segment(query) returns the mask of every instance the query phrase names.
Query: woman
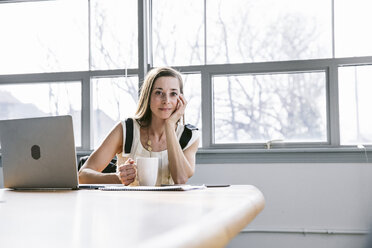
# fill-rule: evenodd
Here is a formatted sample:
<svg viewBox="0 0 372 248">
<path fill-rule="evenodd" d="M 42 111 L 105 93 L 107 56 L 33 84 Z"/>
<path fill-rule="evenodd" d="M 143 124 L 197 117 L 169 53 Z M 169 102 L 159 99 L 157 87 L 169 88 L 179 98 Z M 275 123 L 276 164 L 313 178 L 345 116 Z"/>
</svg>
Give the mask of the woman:
<svg viewBox="0 0 372 248">
<path fill-rule="evenodd" d="M 199 132 L 196 130 L 192 130 L 192 136 L 185 148 L 182 149 L 179 143 L 179 139 L 185 127 L 179 124 L 179 122 L 184 113 L 187 103 L 183 95 L 183 81 L 180 73 L 171 68 L 164 67 L 162 68 L 155 68 L 148 73 L 142 86 L 138 105 L 133 123 L 133 142 L 130 154 L 125 154 L 124 150 L 125 144 L 125 122 L 118 123 L 108 135 L 100 146 L 94 151 L 86 162 L 81 168 L 79 172 L 79 183 L 108 183 L 130 185 L 138 185 L 135 162 L 137 157 L 158 157 L 161 168 L 159 176 L 161 184 L 184 184 L 193 175 L 195 168 L 195 155 L 198 148 L 199 140 Z M 117 164 L 118 166 L 117 173 L 100 173 L 102 171 L 116 154 L 118 160 Z"/>
</svg>

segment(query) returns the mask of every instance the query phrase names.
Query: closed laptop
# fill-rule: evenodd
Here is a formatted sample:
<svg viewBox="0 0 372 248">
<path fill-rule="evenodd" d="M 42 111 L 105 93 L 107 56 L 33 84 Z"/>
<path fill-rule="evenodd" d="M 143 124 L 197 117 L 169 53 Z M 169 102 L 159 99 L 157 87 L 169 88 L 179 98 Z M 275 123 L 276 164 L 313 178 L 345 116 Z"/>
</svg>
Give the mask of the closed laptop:
<svg viewBox="0 0 372 248">
<path fill-rule="evenodd" d="M 70 115 L 59 116 L 6 120 L 0 120 L 0 136 L 2 160 L 4 183 L 4 188 L 25 189 L 77 189 L 78 185 L 77 164 L 72 119 Z"/>
</svg>

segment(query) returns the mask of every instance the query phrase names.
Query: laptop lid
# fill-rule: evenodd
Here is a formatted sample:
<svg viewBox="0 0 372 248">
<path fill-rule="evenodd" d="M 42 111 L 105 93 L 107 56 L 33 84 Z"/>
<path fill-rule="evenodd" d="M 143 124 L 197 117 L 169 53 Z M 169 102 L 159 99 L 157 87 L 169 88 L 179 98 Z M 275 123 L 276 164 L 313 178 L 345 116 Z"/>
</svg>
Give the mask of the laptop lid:
<svg viewBox="0 0 372 248">
<path fill-rule="evenodd" d="M 47 117 L 6 120 L 0 120 L 0 136 L 4 184 L 4 188 L 31 189 L 42 188 L 40 189 L 51 188 L 55 189 L 62 188 L 69 188 L 74 189 L 78 188 L 78 181 L 76 157 L 72 120 L 72 116 L 55 116 Z"/>
</svg>

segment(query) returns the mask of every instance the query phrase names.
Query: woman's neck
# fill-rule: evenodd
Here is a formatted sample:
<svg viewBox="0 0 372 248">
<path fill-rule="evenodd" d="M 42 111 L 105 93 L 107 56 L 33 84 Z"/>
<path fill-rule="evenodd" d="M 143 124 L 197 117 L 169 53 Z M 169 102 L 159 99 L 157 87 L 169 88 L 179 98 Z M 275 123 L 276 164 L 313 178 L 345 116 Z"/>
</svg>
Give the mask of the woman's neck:
<svg viewBox="0 0 372 248">
<path fill-rule="evenodd" d="M 149 134 L 153 136 L 157 139 L 160 140 L 165 133 L 165 120 L 156 118 L 152 118 L 150 125 L 148 126 L 148 130 Z"/>
</svg>

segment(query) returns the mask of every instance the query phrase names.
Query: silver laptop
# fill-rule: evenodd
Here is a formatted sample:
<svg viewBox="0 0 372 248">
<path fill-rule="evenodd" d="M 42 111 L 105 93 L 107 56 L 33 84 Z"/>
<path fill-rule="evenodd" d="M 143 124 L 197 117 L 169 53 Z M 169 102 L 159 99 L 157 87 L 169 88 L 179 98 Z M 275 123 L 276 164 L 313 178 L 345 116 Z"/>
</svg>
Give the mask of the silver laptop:
<svg viewBox="0 0 372 248">
<path fill-rule="evenodd" d="M 25 119 L 3 120 L 0 121 L 0 136 L 2 160 L 4 183 L 4 188 L 25 189 L 78 189 L 78 179 L 76 157 L 72 119 L 72 116 L 55 116 L 53 117 L 29 118 Z"/>
</svg>

